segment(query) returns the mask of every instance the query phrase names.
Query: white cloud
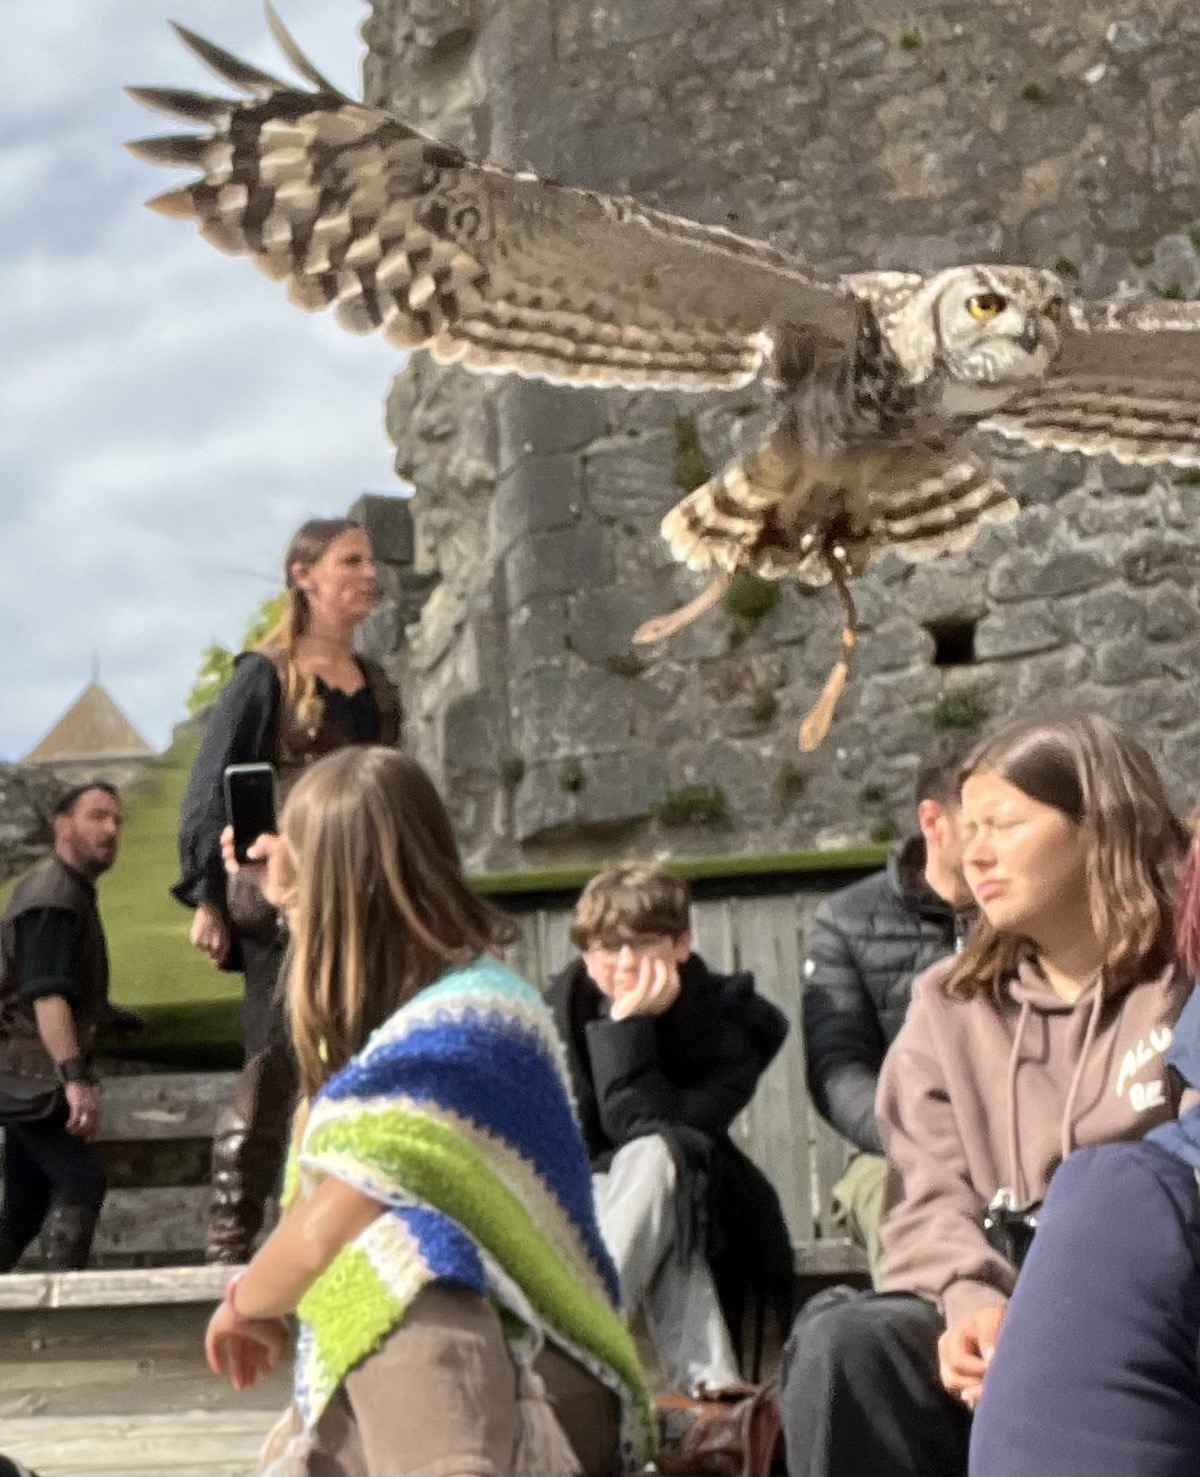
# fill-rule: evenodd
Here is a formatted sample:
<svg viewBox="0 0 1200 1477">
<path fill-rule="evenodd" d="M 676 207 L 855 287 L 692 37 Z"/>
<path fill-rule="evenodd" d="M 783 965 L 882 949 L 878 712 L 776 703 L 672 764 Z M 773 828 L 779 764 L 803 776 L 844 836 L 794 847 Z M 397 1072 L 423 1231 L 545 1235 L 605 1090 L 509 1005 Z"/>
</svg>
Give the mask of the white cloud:
<svg viewBox="0 0 1200 1477">
<path fill-rule="evenodd" d="M 283 288 L 203 243 L 189 225 L 156 217 L 140 204 L 181 176 L 137 162 L 120 147 L 124 139 L 173 130 L 174 124 L 134 105 L 119 92 L 124 83 L 222 88 L 177 41 L 169 16 L 260 66 L 287 76 L 258 6 L 242 0 L 54 0 L 53 4 L 6 6 L 6 83 L 0 114 L 0 267 L 6 287 L 0 305 L 0 632 L 0 757 L 16 757 L 34 744 L 86 682 L 95 655 L 108 689 L 152 742 L 162 745 L 179 716 L 201 651 L 210 640 L 236 641 L 250 613 L 273 586 L 287 535 L 305 516 L 343 511 L 363 488 L 399 490 L 383 428 L 383 400 L 401 357 L 381 341 L 351 339 L 327 317 L 308 317 L 286 303 Z M 358 94 L 366 0 L 283 0 L 282 17 L 317 66 L 350 94 Z"/>
</svg>

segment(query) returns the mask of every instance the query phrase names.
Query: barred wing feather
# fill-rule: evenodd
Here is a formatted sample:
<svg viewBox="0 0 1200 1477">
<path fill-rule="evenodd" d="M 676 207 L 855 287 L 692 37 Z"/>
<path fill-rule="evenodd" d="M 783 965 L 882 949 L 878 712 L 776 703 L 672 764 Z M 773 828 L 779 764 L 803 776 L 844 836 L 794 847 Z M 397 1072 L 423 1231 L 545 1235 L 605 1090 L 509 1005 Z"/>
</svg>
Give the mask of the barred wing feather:
<svg viewBox="0 0 1200 1477">
<path fill-rule="evenodd" d="M 1140 297 L 1123 297 L 1072 305 L 1070 325 L 1060 353 L 1045 380 L 1030 387 L 980 426 L 1040 448 L 1110 455 L 1126 464 L 1200 466 L 1200 303 Z"/>
<path fill-rule="evenodd" d="M 563 186 L 474 161 L 380 110 L 346 99 L 321 77 L 272 18 L 277 38 L 314 90 L 294 88 L 179 27 L 181 37 L 215 72 L 245 96 L 237 100 L 169 89 L 129 88 L 136 101 L 208 128 L 207 132 L 132 142 L 129 149 L 154 163 L 198 167 L 202 178 L 149 202 L 163 213 L 196 219 L 205 238 L 226 251 L 248 256 L 269 276 L 287 282 L 290 299 L 308 311 L 332 306 L 340 323 L 355 333 L 381 330 L 392 342 L 480 372 L 513 372 L 566 384 L 696 390 L 736 388 L 773 371 L 775 338 L 786 335 L 788 365 L 803 368 L 821 355 L 846 353 L 853 344 L 858 311 L 848 290 L 821 278 L 766 244 L 646 208 L 635 201 Z"/>
</svg>

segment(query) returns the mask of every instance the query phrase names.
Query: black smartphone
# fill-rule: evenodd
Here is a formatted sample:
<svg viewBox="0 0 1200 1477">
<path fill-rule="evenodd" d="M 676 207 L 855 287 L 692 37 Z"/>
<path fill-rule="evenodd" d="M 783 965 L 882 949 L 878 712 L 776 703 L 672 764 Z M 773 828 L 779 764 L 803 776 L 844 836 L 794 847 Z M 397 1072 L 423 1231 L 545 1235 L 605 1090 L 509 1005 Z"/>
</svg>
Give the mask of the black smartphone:
<svg viewBox="0 0 1200 1477">
<path fill-rule="evenodd" d="M 227 820 L 233 829 L 235 858 L 241 865 L 247 862 L 246 850 L 263 834 L 274 834 L 277 829 L 275 768 L 269 762 L 230 765 L 224 771 L 224 784 Z"/>
</svg>

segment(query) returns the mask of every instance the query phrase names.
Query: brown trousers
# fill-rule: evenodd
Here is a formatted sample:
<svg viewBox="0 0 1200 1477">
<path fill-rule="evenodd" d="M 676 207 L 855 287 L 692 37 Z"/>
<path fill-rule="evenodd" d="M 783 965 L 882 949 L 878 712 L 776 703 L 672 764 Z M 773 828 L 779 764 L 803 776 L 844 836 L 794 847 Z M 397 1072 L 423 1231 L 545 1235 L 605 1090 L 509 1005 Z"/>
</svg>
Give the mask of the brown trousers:
<svg viewBox="0 0 1200 1477">
<path fill-rule="evenodd" d="M 389 1340 L 349 1373 L 318 1423 L 305 1477 L 507 1477 L 513 1477 L 518 1425 L 516 1373 L 497 1312 L 490 1302 L 469 1291 L 435 1284 L 423 1289 Z M 547 1344 L 535 1365 L 586 1477 L 610 1477 L 619 1471 L 619 1403 L 615 1395 L 572 1359 Z"/>
</svg>

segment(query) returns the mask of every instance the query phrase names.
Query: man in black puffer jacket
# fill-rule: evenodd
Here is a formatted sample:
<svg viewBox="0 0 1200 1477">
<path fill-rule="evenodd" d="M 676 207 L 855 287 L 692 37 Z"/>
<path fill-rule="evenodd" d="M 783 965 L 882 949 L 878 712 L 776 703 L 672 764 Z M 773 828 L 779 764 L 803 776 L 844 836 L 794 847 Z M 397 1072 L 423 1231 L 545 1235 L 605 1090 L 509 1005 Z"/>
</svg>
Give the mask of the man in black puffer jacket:
<svg viewBox="0 0 1200 1477">
<path fill-rule="evenodd" d="M 916 817 L 920 833 L 894 848 L 885 870 L 833 894 L 818 907 L 809 935 L 804 971 L 803 1018 L 809 1090 L 820 1115 L 859 1151 L 834 1191 L 835 1215 L 852 1239 L 867 1251 L 873 1274 L 878 1264 L 878 1225 L 882 1210 L 885 1168 L 875 1114 L 875 1093 L 884 1055 L 904 1021 L 914 979 L 930 965 L 956 949 L 971 901 L 962 872 L 958 820 L 957 776 L 975 736 L 952 730 L 937 739 L 921 759 L 915 787 Z"/>
</svg>

